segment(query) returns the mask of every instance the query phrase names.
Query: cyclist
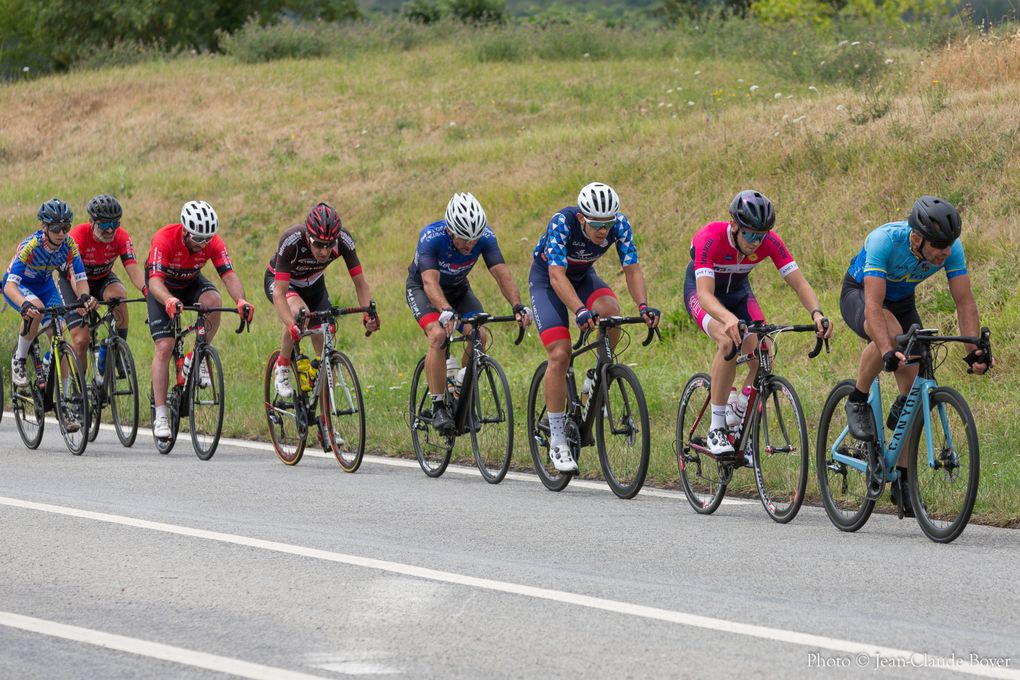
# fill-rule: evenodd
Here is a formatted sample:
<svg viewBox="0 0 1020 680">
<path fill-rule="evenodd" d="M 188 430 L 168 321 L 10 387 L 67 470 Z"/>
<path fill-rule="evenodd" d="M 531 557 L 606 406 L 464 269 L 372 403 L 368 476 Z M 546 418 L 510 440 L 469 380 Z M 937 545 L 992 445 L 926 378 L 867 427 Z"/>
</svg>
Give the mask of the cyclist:
<svg viewBox="0 0 1020 680">
<path fill-rule="evenodd" d="M 41 308 L 69 304 L 75 300 L 85 303 L 85 307 L 78 310 L 78 319 L 96 306 L 89 292 L 85 268 L 74 240 L 67 237 L 74 214 L 64 201 L 54 198 L 41 204 L 38 213 L 40 229 L 22 241 L 3 278 L 3 290 L 5 299 L 13 308 L 18 309 L 25 320 L 32 320 L 26 336 L 19 335 L 16 349 L 12 359 L 11 371 L 13 384 L 21 388 L 29 383 L 25 365 L 29 347 L 40 330 Z M 64 299 L 53 281 L 53 272 L 62 273 L 73 280 L 72 293 L 74 297 L 69 300 Z M 88 342 L 88 334 L 80 328 L 71 335 L 74 346 L 81 355 Z M 74 420 L 65 424 L 69 432 L 77 431 L 79 424 Z"/>
<path fill-rule="evenodd" d="M 168 363 L 175 344 L 171 319 L 178 314 L 182 304 L 196 304 L 208 307 L 219 307 L 222 303 L 219 290 L 200 272 L 205 263 L 211 259 L 243 319 L 251 322 L 255 309 L 246 299 L 243 285 L 231 262 L 223 240 L 218 235 L 218 218 L 212 206 L 204 201 L 189 201 L 182 206 L 181 222 L 161 227 L 154 235 L 146 264 L 147 306 L 150 332 L 155 344 L 151 373 L 155 410 L 153 429 L 154 436 L 162 439 L 171 437 L 166 399 L 168 382 Z M 212 343 L 220 324 L 220 313 L 213 313 L 208 316 L 206 328 L 207 340 Z M 203 361 L 198 378 L 204 386 L 209 384 L 208 368 Z"/>
<path fill-rule="evenodd" d="M 768 198 L 755 190 L 743 190 L 736 195 L 729 205 L 730 220 L 711 222 L 700 229 L 691 241 L 691 261 L 687 267 L 684 286 L 685 306 L 692 319 L 718 346 L 711 368 L 711 420 L 707 445 L 712 454 L 721 459 L 734 457 L 734 450 L 727 437 L 728 427 L 740 424 L 758 367 L 757 361 L 751 361 L 742 392 L 738 395 L 733 387 L 736 370 L 735 358 L 725 359 L 735 345 L 740 346 L 743 354 L 753 352 L 758 339 L 752 334 L 742 339 L 738 325 L 765 320 L 749 280 L 750 271 L 767 257 L 795 292 L 804 308 L 809 311 L 819 337 L 831 337 L 832 329 L 820 307 L 818 298 L 780 237 L 773 229 L 775 222 L 775 208 Z"/>
<path fill-rule="evenodd" d="M 76 245 L 84 265 L 90 294 L 97 299 L 127 298 L 127 293 L 124 285 L 112 270 L 115 262 L 119 256 L 132 283 L 144 296 L 146 292 L 144 274 L 137 262 L 133 242 L 125 229 L 121 228 L 122 206 L 114 196 L 101 194 L 92 198 L 87 205 L 90 221 L 71 228 L 70 236 Z M 124 303 L 113 308 L 118 335 L 126 341 L 128 334 L 128 310 Z M 106 347 L 101 345 L 96 368 L 97 380 L 102 382 L 105 363 Z M 69 281 L 62 278 L 58 282 L 64 299 L 74 299 Z M 87 357 L 88 331 L 84 329 L 84 342 L 79 351 L 79 359 L 84 370 Z M 84 321 L 81 315 L 67 322 L 74 338 L 78 327 L 83 327 Z"/>
<path fill-rule="evenodd" d="M 531 311 L 521 303 L 520 292 L 505 263 L 495 235 L 489 226 L 482 206 L 471 193 L 455 193 L 448 203 L 444 219 L 428 224 L 420 233 L 414 258 L 408 268 L 409 275 L 406 281 L 406 301 L 414 317 L 427 336 L 429 343 L 425 364 L 426 374 L 431 396 L 433 425 L 441 433 L 449 432 L 455 423 L 443 400 L 446 385 L 443 343 L 453 329 L 455 315 L 462 319 L 460 331 L 465 334 L 471 332 L 470 318 L 484 310 L 473 292 L 467 278 L 480 255 L 498 285 L 504 298 L 511 304 L 519 325 L 526 328 L 531 322 Z M 465 345 L 463 366 L 470 360 L 469 347 Z M 488 346 L 489 334 L 483 326 L 483 343 Z"/>
<path fill-rule="evenodd" d="M 360 306 L 368 306 L 371 301 L 371 291 L 363 273 L 351 234 L 342 224 L 340 216 L 330 204 L 320 202 L 311 209 L 303 224 L 291 226 L 282 233 L 277 250 L 271 259 L 264 275 L 264 293 L 275 307 L 284 327 L 281 339 L 280 354 L 274 374 L 276 390 L 281 397 L 287 398 L 293 395 L 289 367 L 291 352 L 301 333 L 295 322 L 295 317 L 301 310 L 324 311 L 332 307 L 323 274 L 327 266 L 342 257 L 352 280 Z M 370 333 L 379 329 L 379 319 L 366 313 L 363 318 L 364 328 Z M 322 353 L 323 339 L 321 335 L 314 335 L 312 341 L 317 355 Z"/>
<path fill-rule="evenodd" d="M 944 269 L 956 310 L 961 335 L 978 336 L 980 327 L 979 316 L 967 270 L 963 245 L 959 238 L 961 231 L 961 219 L 955 207 L 944 199 L 925 195 L 914 203 L 907 220 L 888 223 L 877 228 L 867 236 L 864 246 L 851 262 L 843 282 L 840 300 L 840 310 L 847 325 L 868 343 L 861 357 L 854 390 L 848 398 L 846 408 L 849 432 L 861 441 L 871 441 L 877 436 L 872 412 L 867 403 L 871 383 L 882 370 L 894 371 L 900 394 L 891 411 L 897 418 L 917 372 L 917 365 L 905 366 L 903 354 L 896 350 L 894 338 L 921 321 L 916 306 L 914 291 L 918 284 Z M 975 373 L 982 374 L 990 367 L 980 360 L 983 352 L 975 346 L 968 346 L 970 352 L 964 359 Z M 904 450 L 896 466 L 906 482 L 906 454 Z M 912 514 L 907 495 L 904 495 L 905 512 Z"/>
<path fill-rule="evenodd" d="M 583 187 L 579 193 L 576 206 L 568 206 L 553 214 L 534 251 L 529 277 L 529 286 L 536 324 L 548 357 L 544 388 L 550 428 L 550 460 L 559 472 L 577 472 L 577 467 L 568 444 L 565 429 L 566 376 L 571 349 L 568 310 L 573 310 L 575 323 L 581 330 L 595 328 L 597 316 L 620 315 L 620 306 L 611 288 L 594 270 L 593 264 L 614 245 L 625 274 L 628 290 L 649 327 L 659 326 L 660 311 L 647 305 L 646 286 L 627 217 L 620 211 L 620 200 L 614 188 L 596 181 Z M 619 329 L 611 329 L 610 342 L 615 346 L 620 334 Z"/>
</svg>

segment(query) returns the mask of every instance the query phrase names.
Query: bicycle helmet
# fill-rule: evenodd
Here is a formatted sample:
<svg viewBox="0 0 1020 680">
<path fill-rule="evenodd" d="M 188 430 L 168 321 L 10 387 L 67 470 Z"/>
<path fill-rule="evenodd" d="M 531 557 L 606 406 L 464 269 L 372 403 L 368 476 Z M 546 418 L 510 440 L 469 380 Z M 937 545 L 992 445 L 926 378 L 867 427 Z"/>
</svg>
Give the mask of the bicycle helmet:
<svg viewBox="0 0 1020 680">
<path fill-rule="evenodd" d="M 41 204 L 38 213 L 38 217 L 39 221 L 47 225 L 58 223 L 64 223 L 69 224 L 73 219 L 73 213 L 69 206 L 63 201 L 57 198 L 53 198 Z"/>
<path fill-rule="evenodd" d="M 917 231 L 925 240 L 941 243 L 952 244 L 961 234 L 961 218 L 955 207 L 949 202 L 937 197 L 925 195 L 920 197 L 914 204 L 908 219 L 908 223 L 912 230 Z"/>
<path fill-rule="evenodd" d="M 736 195 L 730 204 L 729 211 L 731 216 L 738 226 L 749 230 L 761 232 L 771 230 L 775 223 L 775 212 L 771 201 L 761 193 L 753 190 L 743 190 Z"/>
<path fill-rule="evenodd" d="M 181 221 L 186 232 L 199 239 L 203 240 L 211 237 L 217 233 L 218 227 L 218 217 L 210 204 L 204 201 L 189 201 L 182 206 Z"/>
<path fill-rule="evenodd" d="M 111 195 L 101 194 L 93 197 L 87 205 L 87 212 L 93 220 L 100 221 L 109 221 L 120 220 L 122 216 L 122 207 L 116 198 Z"/>
<path fill-rule="evenodd" d="M 577 201 L 578 206 L 585 217 L 600 220 L 607 220 L 616 216 L 620 208 L 620 201 L 619 197 L 613 188 L 603 183 L 595 182 L 584 186 L 579 193 Z"/>
<path fill-rule="evenodd" d="M 311 209 L 305 221 L 305 225 L 309 235 L 314 239 L 322 241 L 335 241 L 339 236 L 342 225 L 341 218 L 332 206 L 321 201 Z"/>
<path fill-rule="evenodd" d="M 481 236 L 487 226 L 487 220 L 484 210 L 476 198 L 469 192 L 455 193 L 448 203 L 445 215 L 445 223 L 455 235 L 469 241 L 477 239 Z"/>
</svg>

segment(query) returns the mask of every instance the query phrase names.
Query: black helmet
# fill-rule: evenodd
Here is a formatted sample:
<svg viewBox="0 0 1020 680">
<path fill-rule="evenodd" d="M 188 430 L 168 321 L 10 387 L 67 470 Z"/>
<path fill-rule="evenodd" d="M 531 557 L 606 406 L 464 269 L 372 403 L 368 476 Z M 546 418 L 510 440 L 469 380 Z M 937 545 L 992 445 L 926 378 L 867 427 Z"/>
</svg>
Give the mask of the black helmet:
<svg viewBox="0 0 1020 680">
<path fill-rule="evenodd" d="M 116 198 L 110 195 L 102 194 L 92 198 L 87 205 L 87 212 L 93 220 L 100 221 L 109 221 L 120 220 L 122 216 L 122 207 Z"/>
<path fill-rule="evenodd" d="M 951 244 L 961 235 L 961 219 L 957 210 L 951 203 L 937 197 L 925 195 L 920 197 L 914 204 L 908 219 L 909 226 L 920 234 L 925 240 L 938 243 Z"/>
<path fill-rule="evenodd" d="M 43 223 L 49 225 L 56 223 L 65 223 L 69 224 L 73 218 L 73 213 L 69 206 L 63 201 L 57 198 L 53 198 L 43 203 L 40 207 L 38 213 L 38 219 Z"/>
<path fill-rule="evenodd" d="M 775 212 L 771 201 L 761 193 L 753 190 L 744 190 L 737 194 L 731 203 L 729 209 L 730 214 L 738 226 L 754 231 L 761 232 L 771 230 L 775 223 Z"/>
</svg>

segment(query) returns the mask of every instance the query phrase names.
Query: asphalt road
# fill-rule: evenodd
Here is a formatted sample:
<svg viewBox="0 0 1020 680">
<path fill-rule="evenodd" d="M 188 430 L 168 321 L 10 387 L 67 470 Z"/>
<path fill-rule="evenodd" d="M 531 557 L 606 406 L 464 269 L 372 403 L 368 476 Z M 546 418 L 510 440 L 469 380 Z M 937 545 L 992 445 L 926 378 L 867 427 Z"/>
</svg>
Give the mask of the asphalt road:
<svg viewBox="0 0 1020 680">
<path fill-rule="evenodd" d="M 951 546 L 933 544 L 912 521 L 876 514 L 858 534 L 840 534 L 819 508 L 805 508 L 789 526 L 772 523 L 756 502 L 726 502 L 714 516 L 697 516 L 677 493 L 647 490 L 631 501 L 618 500 L 600 483 L 574 483 L 560 494 L 548 492 L 533 476 L 513 474 L 499 486 L 487 485 L 474 470 L 452 468 L 438 480 L 427 479 L 413 461 L 369 457 L 357 474 L 345 474 L 331 458 L 308 456 L 296 467 L 284 467 L 270 450 L 223 443 L 211 462 L 198 461 L 185 438 L 168 457 L 158 455 L 145 431 L 132 449 L 123 449 L 107 429 L 82 457 L 71 457 L 53 427 L 37 451 L 24 450 L 8 412 L 0 426 L 0 678 L 209 678 L 230 675 L 253 678 L 372 676 L 458 678 L 579 677 L 875 677 L 980 676 L 1020 678 L 1020 532 L 971 525 Z"/>
</svg>

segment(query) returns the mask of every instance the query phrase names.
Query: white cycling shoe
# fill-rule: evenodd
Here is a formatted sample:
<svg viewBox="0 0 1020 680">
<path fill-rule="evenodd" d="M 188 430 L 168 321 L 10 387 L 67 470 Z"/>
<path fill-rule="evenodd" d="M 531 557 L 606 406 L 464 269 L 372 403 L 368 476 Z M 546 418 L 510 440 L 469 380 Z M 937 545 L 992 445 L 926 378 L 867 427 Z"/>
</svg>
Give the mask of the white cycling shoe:
<svg viewBox="0 0 1020 680">
<path fill-rule="evenodd" d="M 290 379 L 290 371 L 289 366 L 285 366 L 277 365 L 274 370 L 274 376 L 275 388 L 279 396 L 283 398 L 289 398 L 293 396 L 293 388 Z"/>
<path fill-rule="evenodd" d="M 578 468 L 576 463 L 567 444 L 557 445 L 551 447 L 549 453 L 550 460 L 557 471 L 566 473 L 577 472 Z"/>
</svg>

